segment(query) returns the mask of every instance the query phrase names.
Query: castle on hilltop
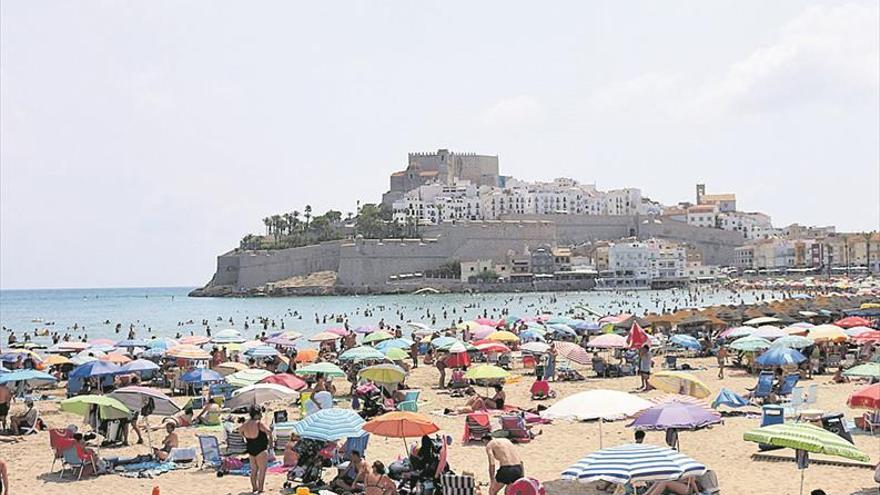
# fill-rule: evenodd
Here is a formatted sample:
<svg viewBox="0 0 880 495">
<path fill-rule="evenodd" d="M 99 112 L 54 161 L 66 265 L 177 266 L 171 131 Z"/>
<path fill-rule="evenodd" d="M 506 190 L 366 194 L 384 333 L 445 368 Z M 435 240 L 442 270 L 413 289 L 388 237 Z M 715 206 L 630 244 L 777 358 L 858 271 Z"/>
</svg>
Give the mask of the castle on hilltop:
<svg viewBox="0 0 880 495">
<path fill-rule="evenodd" d="M 503 180 L 499 173 L 499 163 L 498 156 L 480 155 L 473 153 L 461 153 L 451 152 L 447 149 L 440 149 L 435 153 L 409 153 L 408 158 L 408 165 L 406 169 L 392 173 L 390 177 L 390 189 L 382 196 L 382 203 L 390 208 L 395 201 L 402 199 L 406 193 L 419 187 L 431 183 L 438 183 L 448 185 L 453 185 L 460 181 L 466 181 L 477 186 L 485 186 L 496 187 L 503 185 Z"/>
</svg>

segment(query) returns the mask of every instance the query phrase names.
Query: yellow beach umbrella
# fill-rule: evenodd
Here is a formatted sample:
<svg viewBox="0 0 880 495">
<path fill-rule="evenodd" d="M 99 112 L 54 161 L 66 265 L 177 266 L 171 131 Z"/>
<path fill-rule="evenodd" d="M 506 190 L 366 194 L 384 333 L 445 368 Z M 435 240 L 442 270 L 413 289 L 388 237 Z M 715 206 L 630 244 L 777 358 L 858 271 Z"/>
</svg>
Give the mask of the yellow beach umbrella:
<svg viewBox="0 0 880 495">
<path fill-rule="evenodd" d="M 835 325 L 828 324 L 824 324 L 808 328 L 807 337 L 812 339 L 815 341 L 824 341 L 841 342 L 846 341 L 848 337 L 842 328 Z"/>
<path fill-rule="evenodd" d="M 517 342 L 520 340 L 518 336 L 508 331 L 497 331 L 490 334 L 486 337 L 487 340 L 491 340 L 503 342 Z"/>
<path fill-rule="evenodd" d="M 706 398 L 712 393 L 707 385 L 692 374 L 678 371 L 661 371 L 654 374 L 650 377 L 649 382 L 653 387 L 665 392 L 691 396 L 700 399 Z"/>
<path fill-rule="evenodd" d="M 465 378 L 471 380 L 482 380 L 505 379 L 509 377 L 510 373 L 502 368 L 492 365 L 484 364 L 471 367 L 465 374 Z"/>
<path fill-rule="evenodd" d="M 74 364 L 68 358 L 60 355 L 50 355 L 43 361 L 46 365 L 53 366 L 70 364 Z"/>
<path fill-rule="evenodd" d="M 471 330 L 481 325 L 475 321 L 470 320 L 472 321 L 467 321 L 460 323 L 455 326 L 456 328 L 464 330 L 464 329 Z"/>
</svg>

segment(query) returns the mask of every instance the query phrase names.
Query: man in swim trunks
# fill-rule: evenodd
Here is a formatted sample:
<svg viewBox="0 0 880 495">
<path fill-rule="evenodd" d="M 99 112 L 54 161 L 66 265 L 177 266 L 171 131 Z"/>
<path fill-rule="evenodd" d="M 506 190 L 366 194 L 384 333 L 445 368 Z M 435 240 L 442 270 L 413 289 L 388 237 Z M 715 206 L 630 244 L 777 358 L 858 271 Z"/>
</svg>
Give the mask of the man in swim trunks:
<svg viewBox="0 0 880 495">
<path fill-rule="evenodd" d="M 490 484 L 489 495 L 497 495 L 498 492 L 507 485 L 511 484 L 524 476 L 524 470 L 522 461 L 511 441 L 505 438 L 493 438 L 486 446 L 489 466 Z M 496 472 L 495 465 L 496 459 L 499 466 Z"/>
<path fill-rule="evenodd" d="M 12 398 L 12 394 L 6 383 L 0 383 L 0 431 L 5 431 L 7 428 L 7 418 L 11 404 Z"/>
</svg>

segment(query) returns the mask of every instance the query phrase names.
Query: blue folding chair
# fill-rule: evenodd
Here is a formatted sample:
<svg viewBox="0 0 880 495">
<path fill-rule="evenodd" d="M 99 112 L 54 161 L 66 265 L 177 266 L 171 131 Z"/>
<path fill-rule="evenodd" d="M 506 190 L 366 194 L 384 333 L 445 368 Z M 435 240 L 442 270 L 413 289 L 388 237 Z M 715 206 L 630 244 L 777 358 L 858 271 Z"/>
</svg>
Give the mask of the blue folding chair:
<svg viewBox="0 0 880 495">
<path fill-rule="evenodd" d="M 351 452 L 356 451 L 360 453 L 363 458 L 370 438 L 370 433 L 365 433 L 359 437 L 349 437 L 346 441 L 343 447 L 344 456 L 344 460 L 350 459 Z"/>
<path fill-rule="evenodd" d="M 787 396 L 791 394 L 799 379 L 800 375 L 796 373 L 793 373 L 786 376 L 785 377 L 779 387 L 778 396 Z"/>
<path fill-rule="evenodd" d="M 755 388 L 751 392 L 749 396 L 750 399 L 763 399 L 769 396 L 773 388 L 773 382 L 774 376 L 772 372 L 761 372 L 758 377 L 758 381 Z"/>
<path fill-rule="evenodd" d="M 220 467 L 222 461 L 220 451 L 220 447 L 218 438 L 214 436 L 196 435 L 198 440 L 202 455 L 202 468 L 206 465 L 216 468 Z"/>
</svg>

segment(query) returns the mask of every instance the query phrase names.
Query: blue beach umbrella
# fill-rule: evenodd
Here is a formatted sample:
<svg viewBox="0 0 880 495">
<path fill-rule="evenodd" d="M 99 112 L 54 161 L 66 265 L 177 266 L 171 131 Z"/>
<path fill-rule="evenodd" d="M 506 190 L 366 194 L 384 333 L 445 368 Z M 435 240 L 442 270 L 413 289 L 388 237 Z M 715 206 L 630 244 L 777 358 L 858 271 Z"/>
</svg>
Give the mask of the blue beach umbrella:
<svg viewBox="0 0 880 495">
<path fill-rule="evenodd" d="M 431 341 L 431 345 L 436 348 L 440 348 L 442 347 L 451 345 L 460 340 L 453 337 L 442 336 L 436 338 Z"/>
<path fill-rule="evenodd" d="M 125 364 L 121 367 L 121 371 L 125 373 L 140 372 L 158 370 L 159 366 L 155 363 L 151 361 L 144 359 L 136 359 Z"/>
<path fill-rule="evenodd" d="M 86 378 L 110 375 L 121 373 L 123 372 L 121 367 L 109 361 L 95 360 L 79 366 L 70 372 L 69 377 L 76 378 Z"/>
<path fill-rule="evenodd" d="M 706 466 L 679 452 L 670 448 L 643 444 L 626 444 L 596 451 L 571 466 L 562 473 L 562 478 L 587 483 L 598 481 L 604 481 L 621 484 L 643 481 L 678 480 L 684 477 L 700 476 L 706 472 Z"/>
<path fill-rule="evenodd" d="M 244 353 L 246 356 L 254 358 L 265 358 L 278 356 L 280 354 L 276 348 L 269 346 L 263 345 L 262 345 L 248 349 Z"/>
<path fill-rule="evenodd" d="M 304 438 L 309 438 L 324 441 L 335 441 L 364 435 L 362 426 L 365 422 L 357 412 L 351 409 L 331 408 L 320 410 L 307 416 L 302 420 L 293 425 L 293 429 L 295 433 Z"/>
<path fill-rule="evenodd" d="M 375 348 L 383 352 L 384 352 L 391 348 L 408 349 L 412 346 L 413 342 L 412 340 L 404 338 L 397 338 L 383 341 L 376 345 Z"/>
<path fill-rule="evenodd" d="M 124 339 L 126 340 L 121 340 L 117 342 L 116 347 L 123 348 L 133 348 L 140 347 L 144 348 L 148 347 L 148 343 L 146 340 L 136 339 Z"/>
<path fill-rule="evenodd" d="M 698 350 L 702 347 L 698 340 L 692 336 L 684 334 L 677 334 L 670 337 L 669 342 L 674 345 L 688 349 L 694 350 Z"/>
<path fill-rule="evenodd" d="M 0 374 L 0 384 L 6 383 L 23 382 L 30 386 L 35 386 L 50 383 L 57 381 L 55 377 L 46 373 L 36 370 L 26 369 L 28 370 L 19 370 L 11 371 Z"/>
<path fill-rule="evenodd" d="M 772 347 L 756 358 L 756 363 L 761 366 L 775 366 L 796 365 L 806 360 L 805 356 L 796 350 L 785 347 Z"/>
<path fill-rule="evenodd" d="M 526 330 L 518 334 L 522 342 L 526 342 L 539 341 L 543 342 L 545 340 L 544 336 L 532 330 Z"/>
<path fill-rule="evenodd" d="M 144 357 L 153 358 L 164 357 L 166 353 L 166 350 L 162 348 L 150 348 L 140 355 Z"/>
<path fill-rule="evenodd" d="M 201 368 L 196 368 L 181 375 L 181 381 L 188 383 L 200 383 L 219 382 L 224 381 L 224 377 L 217 372 L 209 369 Z"/>
<path fill-rule="evenodd" d="M 570 337 L 577 337 L 577 332 L 569 326 L 565 324 L 554 324 L 548 325 L 548 329 L 553 333 L 557 335 L 562 335 Z"/>
<path fill-rule="evenodd" d="M 727 406 L 733 408 L 743 407 L 749 405 L 749 401 L 727 388 L 722 388 L 710 406 L 717 409 L 720 406 Z"/>
<path fill-rule="evenodd" d="M 150 349 L 161 349 L 166 350 L 172 347 L 179 345 L 179 342 L 173 339 L 172 338 L 159 338 L 153 339 L 147 342 L 147 347 Z"/>
</svg>

